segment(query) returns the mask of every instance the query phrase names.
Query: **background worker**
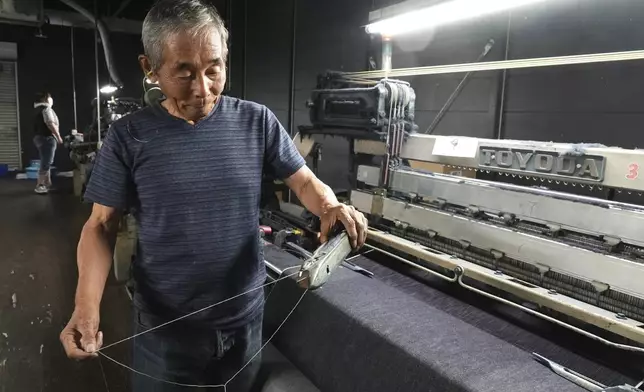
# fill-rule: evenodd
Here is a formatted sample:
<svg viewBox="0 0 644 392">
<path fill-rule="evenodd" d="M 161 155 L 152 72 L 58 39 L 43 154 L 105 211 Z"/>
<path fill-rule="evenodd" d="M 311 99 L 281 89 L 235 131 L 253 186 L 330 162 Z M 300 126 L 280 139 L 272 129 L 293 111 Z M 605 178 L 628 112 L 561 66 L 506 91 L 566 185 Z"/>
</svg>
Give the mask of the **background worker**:
<svg viewBox="0 0 644 392">
<path fill-rule="evenodd" d="M 53 109 L 53 99 L 50 93 L 47 92 L 37 93 L 34 105 L 34 136 L 33 141 L 39 154 L 40 166 L 35 192 L 39 194 L 47 194 L 52 185 L 51 180 L 51 166 L 54 160 L 57 144 L 62 144 L 63 142 L 59 132 L 59 120 L 57 115 Z"/>
</svg>

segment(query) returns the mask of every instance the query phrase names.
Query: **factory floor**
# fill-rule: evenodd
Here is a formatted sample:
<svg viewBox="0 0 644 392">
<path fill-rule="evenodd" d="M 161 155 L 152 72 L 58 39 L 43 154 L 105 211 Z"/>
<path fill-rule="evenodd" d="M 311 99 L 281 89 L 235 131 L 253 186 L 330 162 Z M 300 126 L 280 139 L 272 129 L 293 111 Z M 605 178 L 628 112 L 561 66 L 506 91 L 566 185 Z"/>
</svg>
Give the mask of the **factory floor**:
<svg viewBox="0 0 644 392">
<path fill-rule="evenodd" d="M 126 371 L 106 361 L 95 360 L 79 363 L 67 359 L 57 337 L 73 311 L 77 275 L 76 264 L 76 246 L 81 228 L 89 213 L 89 206 L 82 204 L 72 193 L 72 185 L 70 179 L 57 179 L 58 191 L 45 196 L 34 194 L 34 181 L 22 180 L 0 179 L 0 392 L 64 391 L 68 392 L 105 391 L 112 392 L 127 391 L 128 375 Z M 108 282 L 102 304 L 101 327 L 107 342 L 129 336 L 130 302 L 123 288 Z M 112 356 L 128 363 L 128 348 L 125 344 L 109 350 Z"/>
</svg>

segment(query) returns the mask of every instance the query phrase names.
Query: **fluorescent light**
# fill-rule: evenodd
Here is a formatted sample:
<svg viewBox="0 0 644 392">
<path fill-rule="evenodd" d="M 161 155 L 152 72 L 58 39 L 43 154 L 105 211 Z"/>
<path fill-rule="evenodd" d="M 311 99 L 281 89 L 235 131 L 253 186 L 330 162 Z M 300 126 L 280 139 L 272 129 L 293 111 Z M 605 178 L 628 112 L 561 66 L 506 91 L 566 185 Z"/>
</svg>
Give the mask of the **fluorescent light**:
<svg viewBox="0 0 644 392">
<path fill-rule="evenodd" d="M 483 16 L 507 10 L 540 2 L 545 0 L 452 0 L 437 5 L 405 13 L 369 24 L 366 28 L 367 32 L 371 34 L 380 34 L 384 36 L 393 36 L 447 24 L 459 21 Z"/>
<path fill-rule="evenodd" d="M 104 85 L 100 90 L 101 93 L 104 94 L 111 94 L 117 91 L 119 89 L 115 86 L 111 85 Z"/>
</svg>

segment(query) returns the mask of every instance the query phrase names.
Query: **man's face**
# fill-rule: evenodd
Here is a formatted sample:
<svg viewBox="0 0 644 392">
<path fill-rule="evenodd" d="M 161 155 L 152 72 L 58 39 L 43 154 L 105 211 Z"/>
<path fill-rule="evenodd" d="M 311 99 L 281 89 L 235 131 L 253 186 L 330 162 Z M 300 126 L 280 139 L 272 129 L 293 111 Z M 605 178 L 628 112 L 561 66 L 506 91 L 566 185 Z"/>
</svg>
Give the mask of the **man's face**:
<svg viewBox="0 0 644 392">
<path fill-rule="evenodd" d="M 192 121 L 198 121 L 209 114 L 225 85 L 226 75 L 224 53 L 220 36 L 214 29 L 195 36 L 187 33 L 179 33 L 171 37 L 166 43 L 163 53 L 163 59 L 160 67 L 151 77 L 152 81 L 157 83 L 167 99 L 165 105 L 173 115 Z"/>
</svg>

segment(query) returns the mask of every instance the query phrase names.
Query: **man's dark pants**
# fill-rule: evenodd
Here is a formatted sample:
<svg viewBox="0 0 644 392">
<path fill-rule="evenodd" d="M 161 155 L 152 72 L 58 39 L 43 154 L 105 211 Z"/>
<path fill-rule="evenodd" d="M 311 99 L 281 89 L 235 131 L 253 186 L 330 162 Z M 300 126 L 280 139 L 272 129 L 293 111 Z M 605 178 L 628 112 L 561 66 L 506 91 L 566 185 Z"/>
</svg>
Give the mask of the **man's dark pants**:
<svg viewBox="0 0 644 392">
<path fill-rule="evenodd" d="M 39 174 L 43 175 L 47 175 L 54 160 L 57 144 L 56 139 L 52 136 L 48 136 L 36 135 L 33 139 L 35 145 L 37 149 L 39 154 L 40 164 L 40 169 Z"/>
<path fill-rule="evenodd" d="M 133 369 L 159 379 L 193 385 L 223 385 L 260 351 L 262 343 L 262 327 L 263 311 L 250 322 L 238 328 L 226 329 L 218 329 L 181 321 L 143 335 L 134 339 L 133 356 Z M 168 392 L 203 391 L 203 388 L 189 388 L 171 385 L 140 375 L 132 374 L 133 392 Z M 261 353 L 227 386 L 227 392 L 247 392 L 251 391 L 261 363 Z M 134 315 L 135 334 L 147 330 L 165 322 L 152 315 L 135 310 Z M 208 390 L 223 391 L 224 388 Z"/>
</svg>

